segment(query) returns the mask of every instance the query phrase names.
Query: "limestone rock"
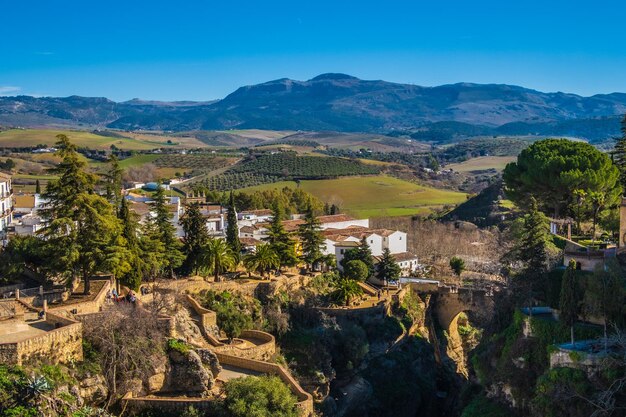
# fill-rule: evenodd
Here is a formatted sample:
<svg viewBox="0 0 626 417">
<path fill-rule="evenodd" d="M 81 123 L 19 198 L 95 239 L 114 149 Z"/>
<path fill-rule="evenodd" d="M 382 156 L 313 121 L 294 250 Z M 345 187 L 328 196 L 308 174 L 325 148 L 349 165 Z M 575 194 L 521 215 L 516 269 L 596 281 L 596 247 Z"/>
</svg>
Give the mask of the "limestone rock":
<svg viewBox="0 0 626 417">
<path fill-rule="evenodd" d="M 72 387 L 73 393 L 77 397 L 83 402 L 87 404 L 102 404 L 106 399 L 108 395 L 108 388 L 104 377 L 100 375 L 94 375 L 94 376 L 82 379 L 78 387 Z"/>
<path fill-rule="evenodd" d="M 167 378 L 166 390 L 172 392 L 183 392 L 189 395 L 204 396 L 213 386 L 215 381 L 210 371 L 205 368 L 199 355 L 194 351 L 190 351 L 186 353 L 182 353 L 175 351 L 169 351 L 170 369 Z"/>
<path fill-rule="evenodd" d="M 213 376 L 217 376 L 221 372 L 222 368 L 217 357 L 215 353 L 209 349 L 197 349 L 196 351 L 201 359 L 202 363 L 206 366 L 208 366 Z"/>
</svg>

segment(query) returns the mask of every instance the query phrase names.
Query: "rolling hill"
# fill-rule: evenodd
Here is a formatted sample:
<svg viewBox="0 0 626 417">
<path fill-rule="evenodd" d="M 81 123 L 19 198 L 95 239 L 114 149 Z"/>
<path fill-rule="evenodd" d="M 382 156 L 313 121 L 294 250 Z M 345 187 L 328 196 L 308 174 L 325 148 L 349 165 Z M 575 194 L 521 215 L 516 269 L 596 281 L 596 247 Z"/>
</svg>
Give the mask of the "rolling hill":
<svg viewBox="0 0 626 417">
<path fill-rule="evenodd" d="M 135 130 L 139 129 L 177 131 L 243 129 L 293 130 L 386 133 L 398 131 L 413 135 L 415 139 L 442 141 L 459 136 L 467 137 L 483 135 L 559 135 L 585 137 L 591 140 L 605 139 L 618 133 L 620 115 L 626 112 L 626 93 L 601 94 L 588 97 L 559 92 L 547 93 L 512 85 L 462 83 L 432 87 L 393 83 L 379 80 L 363 80 L 344 74 L 323 74 L 310 80 L 300 81 L 285 78 L 240 88 L 221 100 L 210 102 L 161 102 L 134 100 L 119 103 L 107 99 L 74 96 L 65 98 L 20 96 L 16 97 L 0 97 L 0 124 L 14 126 L 79 126 Z"/>
</svg>

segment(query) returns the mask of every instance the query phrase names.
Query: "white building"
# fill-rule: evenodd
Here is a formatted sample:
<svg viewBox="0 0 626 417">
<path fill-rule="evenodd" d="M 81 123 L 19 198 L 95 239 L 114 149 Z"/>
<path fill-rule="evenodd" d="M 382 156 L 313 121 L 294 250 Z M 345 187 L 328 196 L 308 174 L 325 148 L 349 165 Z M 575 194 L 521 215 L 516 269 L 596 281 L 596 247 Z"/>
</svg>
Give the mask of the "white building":
<svg viewBox="0 0 626 417">
<path fill-rule="evenodd" d="M 13 218 L 12 212 L 13 202 L 11 179 L 11 175 L 0 172 L 0 238 L 4 243 L 9 224 L 12 222 Z"/>
</svg>

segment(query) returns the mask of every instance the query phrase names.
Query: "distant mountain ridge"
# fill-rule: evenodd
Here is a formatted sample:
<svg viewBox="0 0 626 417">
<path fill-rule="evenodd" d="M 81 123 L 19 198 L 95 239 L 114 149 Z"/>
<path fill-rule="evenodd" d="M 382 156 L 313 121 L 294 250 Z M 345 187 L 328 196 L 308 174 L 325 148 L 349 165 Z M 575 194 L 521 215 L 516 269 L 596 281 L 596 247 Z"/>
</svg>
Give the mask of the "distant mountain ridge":
<svg viewBox="0 0 626 417">
<path fill-rule="evenodd" d="M 534 134 L 585 136 L 594 141 L 617 134 L 619 130 L 619 117 L 626 112 L 626 93 L 600 94 L 588 97 L 565 93 L 545 93 L 513 85 L 462 83 L 428 87 L 375 80 L 363 80 L 344 74 L 321 74 L 309 81 L 298 81 L 285 78 L 240 88 L 221 100 L 210 102 L 163 102 L 134 99 L 126 102 L 116 102 L 103 98 L 73 96 L 64 98 L 19 96 L 15 97 L 0 97 L 0 124 L 24 126 L 64 125 L 124 129 L 168 130 L 175 131 L 259 128 L 264 129 L 387 133 L 392 131 L 424 132 L 421 136 L 427 137 L 430 130 L 439 130 L 442 124 L 454 135 L 464 136 L 468 132 L 517 135 Z"/>
</svg>

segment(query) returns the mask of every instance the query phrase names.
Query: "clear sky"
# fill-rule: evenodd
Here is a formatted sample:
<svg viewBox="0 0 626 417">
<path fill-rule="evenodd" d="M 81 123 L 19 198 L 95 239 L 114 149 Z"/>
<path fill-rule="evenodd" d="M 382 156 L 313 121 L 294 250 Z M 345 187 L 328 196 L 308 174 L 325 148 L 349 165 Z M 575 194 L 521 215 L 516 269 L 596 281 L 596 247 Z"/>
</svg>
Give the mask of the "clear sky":
<svg viewBox="0 0 626 417">
<path fill-rule="evenodd" d="M 361 1 L 183 0 L 172 1 L 152 0 L 0 0 L 0 96 L 21 94 L 63 96 L 72 95 L 103 96 L 116 100 L 136 98 L 163 100 L 205 100 L 221 98 L 238 87 L 284 77 L 305 80 L 325 72 L 342 72 L 366 79 L 378 79 L 429 86 L 455 82 L 510 83 L 546 91 L 564 91 L 587 95 L 626 90 L 626 1 L 501 0 Z"/>
</svg>

